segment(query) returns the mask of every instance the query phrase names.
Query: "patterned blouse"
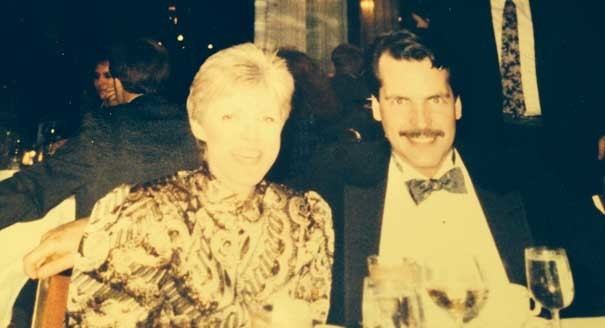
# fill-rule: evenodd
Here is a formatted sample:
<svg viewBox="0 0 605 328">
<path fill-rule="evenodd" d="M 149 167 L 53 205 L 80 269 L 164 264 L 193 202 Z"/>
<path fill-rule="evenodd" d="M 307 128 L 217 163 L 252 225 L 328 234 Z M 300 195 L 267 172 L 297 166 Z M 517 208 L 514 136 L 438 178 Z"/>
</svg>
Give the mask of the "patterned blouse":
<svg viewBox="0 0 605 328">
<path fill-rule="evenodd" d="M 250 327 L 250 310 L 259 308 L 276 293 L 287 293 L 290 297 L 308 304 L 314 322 L 325 322 L 329 306 L 334 240 L 330 207 L 316 192 L 297 193 L 283 186 L 261 182 L 251 197 L 244 201 L 238 200 L 203 167 L 199 170 L 179 172 L 174 176 L 134 187 L 120 186 L 96 204 L 78 251 L 68 297 L 67 327 Z"/>
</svg>

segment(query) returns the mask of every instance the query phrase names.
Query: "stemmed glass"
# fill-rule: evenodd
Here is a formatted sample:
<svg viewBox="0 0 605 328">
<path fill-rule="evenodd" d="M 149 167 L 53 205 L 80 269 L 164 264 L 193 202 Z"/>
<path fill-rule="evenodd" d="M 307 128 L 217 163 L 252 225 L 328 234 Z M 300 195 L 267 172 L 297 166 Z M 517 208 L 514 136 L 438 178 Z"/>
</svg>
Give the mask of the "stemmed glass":
<svg viewBox="0 0 605 328">
<path fill-rule="evenodd" d="M 392 261 L 375 255 L 368 256 L 368 270 L 370 275 L 364 279 L 362 309 L 363 327 L 376 328 L 424 328 L 424 314 L 421 300 L 417 289 L 420 285 L 421 271 L 420 267 L 416 262 L 406 259 Z"/>
<path fill-rule="evenodd" d="M 559 315 L 560 310 L 570 305 L 574 297 L 574 287 L 572 275 L 565 249 L 559 248 L 552 249 L 545 247 L 531 247 L 525 249 L 525 254 L 526 276 L 529 290 L 533 299 L 551 312 L 551 317 L 552 327 L 561 328 L 561 323 Z"/>
<path fill-rule="evenodd" d="M 464 327 L 465 324 L 476 318 L 487 301 L 489 293 L 486 280 L 480 267 L 474 256 L 466 255 L 444 256 L 431 257 L 426 260 L 424 271 L 424 283 L 428 294 L 432 301 L 439 307 L 447 311 L 455 321 L 457 327 Z"/>
</svg>

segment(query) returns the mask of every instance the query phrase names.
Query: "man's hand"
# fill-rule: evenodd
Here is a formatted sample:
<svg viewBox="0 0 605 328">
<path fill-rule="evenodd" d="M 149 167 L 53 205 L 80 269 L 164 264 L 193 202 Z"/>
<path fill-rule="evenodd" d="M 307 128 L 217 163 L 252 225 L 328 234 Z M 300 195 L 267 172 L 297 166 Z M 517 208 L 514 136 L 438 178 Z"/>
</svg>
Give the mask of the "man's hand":
<svg viewBox="0 0 605 328">
<path fill-rule="evenodd" d="M 32 279 L 43 279 L 59 273 L 65 270 L 73 267 L 75 256 L 81 239 L 84 233 L 85 228 L 88 223 L 88 219 L 82 219 L 64 224 L 49 231 L 42 236 L 40 244 L 33 250 L 25 256 L 23 260 L 25 273 Z"/>
<path fill-rule="evenodd" d="M 605 136 L 601 136 L 601 137 L 598 142 L 598 158 L 599 160 L 603 160 L 605 157 Z"/>
</svg>

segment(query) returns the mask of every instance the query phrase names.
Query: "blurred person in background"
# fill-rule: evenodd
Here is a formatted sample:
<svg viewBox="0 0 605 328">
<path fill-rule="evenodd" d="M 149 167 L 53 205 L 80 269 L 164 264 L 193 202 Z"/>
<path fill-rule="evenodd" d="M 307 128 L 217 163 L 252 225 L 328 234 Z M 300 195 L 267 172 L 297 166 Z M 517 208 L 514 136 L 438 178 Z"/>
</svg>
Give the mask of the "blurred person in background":
<svg viewBox="0 0 605 328">
<path fill-rule="evenodd" d="M 200 159 L 196 158 L 197 146 L 189 131 L 185 112 L 183 108 L 167 102 L 158 94 L 170 71 L 167 51 L 153 40 L 138 40 L 114 48 L 110 60 L 115 83 L 115 100 L 121 104 L 110 111 L 94 111 L 83 123 L 79 135 L 72 139 L 52 157 L 45 161 L 18 172 L 15 176 L 0 183 L 0 228 L 16 222 L 35 219 L 44 215 L 47 211 L 72 194 L 76 194 L 76 217 L 88 217 L 93 205 L 99 198 L 120 183 L 132 183 L 145 181 L 174 172 L 179 169 L 197 167 Z"/>
<path fill-rule="evenodd" d="M 305 187 L 305 182 L 303 178 L 303 171 L 313 151 L 318 144 L 325 143 L 335 139 L 338 132 L 334 127 L 341 118 L 342 108 L 330 86 L 329 80 L 316 63 L 306 54 L 298 50 L 285 48 L 278 51 L 277 55 L 285 60 L 289 70 L 293 76 L 295 86 L 292 101 L 292 111 L 282 133 L 282 146 L 275 164 L 268 173 L 268 177 L 271 181 L 278 182 L 297 187 Z"/>
<path fill-rule="evenodd" d="M 600 98 L 603 72 L 603 64 L 585 65 L 583 63 L 600 63 L 602 52 L 600 48 L 603 38 L 588 20 L 585 11 L 589 4 L 585 1 L 491 0 L 469 0 L 465 1 L 435 1 L 431 14 L 431 29 L 447 42 L 456 59 L 456 65 L 460 71 L 465 115 L 460 121 L 460 141 L 481 142 L 497 147 L 514 161 L 512 172 L 529 177 L 542 170 L 541 163 L 545 162 L 556 169 L 571 194 L 584 198 L 601 190 L 601 177 L 597 177 L 599 140 L 603 135 L 604 112 Z"/>
<path fill-rule="evenodd" d="M 331 77 L 330 81 L 332 88 L 336 94 L 343 108 L 343 114 L 338 123 L 339 129 L 345 132 L 345 140 L 356 142 L 362 142 L 374 140 L 382 136 L 380 125 L 372 119 L 369 106 L 370 92 L 366 84 L 364 70 L 365 62 L 362 50 L 356 46 L 349 44 L 340 44 L 332 51 L 331 58 L 336 73 Z"/>
</svg>

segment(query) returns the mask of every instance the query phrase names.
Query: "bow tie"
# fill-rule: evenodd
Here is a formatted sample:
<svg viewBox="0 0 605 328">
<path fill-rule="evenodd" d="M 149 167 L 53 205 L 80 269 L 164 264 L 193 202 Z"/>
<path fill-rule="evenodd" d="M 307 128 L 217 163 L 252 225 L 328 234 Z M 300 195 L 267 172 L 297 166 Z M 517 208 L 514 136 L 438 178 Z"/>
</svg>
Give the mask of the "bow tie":
<svg viewBox="0 0 605 328">
<path fill-rule="evenodd" d="M 464 182 L 464 178 L 460 168 L 456 167 L 451 169 L 438 179 L 412 179 L 407 181 L 406 184 L 412 198 L 417 205 L 426 199 L 432 192 L 444 189 L 445 190 L 454 193 L 466 193 L 467 191 Z"/>
</svg>

